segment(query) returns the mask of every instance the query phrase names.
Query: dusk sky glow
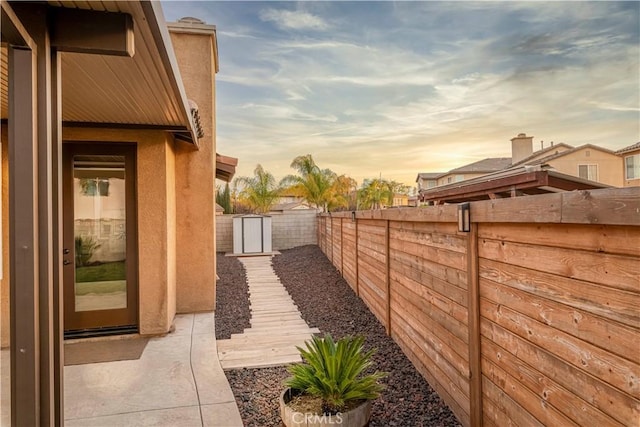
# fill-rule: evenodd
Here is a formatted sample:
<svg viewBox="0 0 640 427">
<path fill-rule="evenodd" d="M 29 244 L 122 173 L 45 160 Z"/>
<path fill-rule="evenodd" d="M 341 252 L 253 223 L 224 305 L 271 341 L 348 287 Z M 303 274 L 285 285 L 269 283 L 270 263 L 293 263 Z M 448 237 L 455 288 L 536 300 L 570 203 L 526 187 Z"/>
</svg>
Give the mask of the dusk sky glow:
<svg viewBox="0 0 640 427">
<path fill-rule="evenodd" d="M 418 172 L 444 171 L 488 157 L 510 157 L 510 139 L 523 131 L 534 136 L 534 150 L 540 148 L 540 140 L 579 145 L 591 143 L 615 150 L 640 141 L 640 2 L 315 2 L 166 2 L 161 3 L 168 23 L 190 15 L 217 26 L 220 71 L 217 75 L 217 152 L 240 159 L 236 176 L 249 176 L 258 163 L 279 178 L 292 173 L 291 160 L 298 155 L 312 154 L 318 165 L 358 180 L 380 176 L 413 186 Z"/>
</svg>

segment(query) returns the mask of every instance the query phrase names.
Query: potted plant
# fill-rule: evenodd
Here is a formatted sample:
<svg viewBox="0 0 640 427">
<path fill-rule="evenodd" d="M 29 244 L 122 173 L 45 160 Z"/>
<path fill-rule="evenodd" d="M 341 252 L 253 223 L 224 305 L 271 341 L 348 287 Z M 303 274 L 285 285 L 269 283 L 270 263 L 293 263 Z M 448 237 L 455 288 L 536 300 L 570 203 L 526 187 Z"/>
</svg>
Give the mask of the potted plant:
<svg viewBox="0 0 640 427">
<path fill-rule="evenodd" d="M 388 374 L 376 371 L 372 374 L 365 374 L 365 370 L 372 365 L 371 357 L 375 350 L 363 351 L 364 336 L 345 337 L 335 342 L 330 335 L 326 334 L 323 338 L 314 336 L 311 341 L 306 342 L 306 349 L 297 346 L 305 363 L 289 366 L 289 372 L 293 375 L 284 383 L 288 387 L 280 396 L 280 411 L 283 422 L 286 427 L 313 425 L 322 426 L 337 426 L 362 427 L 368 424 L 371 412 L 371 401 L 377 398 L 383 386 L 377 381 Z"/>
</svg>

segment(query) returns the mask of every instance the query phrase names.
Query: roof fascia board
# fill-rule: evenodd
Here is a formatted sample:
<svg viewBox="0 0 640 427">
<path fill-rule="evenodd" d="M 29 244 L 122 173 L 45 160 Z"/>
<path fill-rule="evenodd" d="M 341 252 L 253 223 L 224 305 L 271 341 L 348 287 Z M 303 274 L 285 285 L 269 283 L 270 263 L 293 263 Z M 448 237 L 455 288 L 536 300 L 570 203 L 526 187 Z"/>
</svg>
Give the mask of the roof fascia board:
<svg viewBox="0 0 640 427">
<path fill-rule="evenodd" d="M 168 75 L 175 94 L 179 101 L 182 108 L 183 118 L 188 125 L 188 131 L 190 138 L 185 135 L 180 135 L 176 134 L 176 139 L 191 143 L 197 148 L 199 148 L 198 139 L 196 133 L 196 128 L 180 74 L 167 26 L 159 2 L 147 0 L 142 0 L 140 3 L 144 14 L 147 21 Z"/>
</svg>

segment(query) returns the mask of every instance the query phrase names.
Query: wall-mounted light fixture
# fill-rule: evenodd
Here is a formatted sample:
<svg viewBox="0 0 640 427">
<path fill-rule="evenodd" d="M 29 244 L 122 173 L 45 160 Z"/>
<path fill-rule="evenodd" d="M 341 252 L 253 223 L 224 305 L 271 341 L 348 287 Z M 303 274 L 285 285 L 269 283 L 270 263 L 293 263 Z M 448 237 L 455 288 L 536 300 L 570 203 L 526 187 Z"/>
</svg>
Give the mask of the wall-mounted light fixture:
<svg viewBox="0 0 640 427">
<path fill-rule="evenodd" d="M 357 212 L 353 211 L 351 213 L 351 221 L 354 222 L 356 221 L 356 213 Z"/>
<path fill-rule="evenodd" d="M 462 203 L 458 205 L 458 230 L 461 232 L 470 232 L 470 223 L 471 225 L 470 216 L 470 203 Z"/>
</svg>

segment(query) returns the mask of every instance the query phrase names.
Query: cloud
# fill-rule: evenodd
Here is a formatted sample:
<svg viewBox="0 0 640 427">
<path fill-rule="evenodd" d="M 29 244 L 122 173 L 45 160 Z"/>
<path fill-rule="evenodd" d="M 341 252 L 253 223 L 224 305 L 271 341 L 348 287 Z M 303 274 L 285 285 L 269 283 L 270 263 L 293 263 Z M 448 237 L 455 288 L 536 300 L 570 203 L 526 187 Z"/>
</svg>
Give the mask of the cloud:
<svg viewBox="0 0 640 427">
<path fill-rule="evenodd" d="M 330 27 L 323 19 L 319 17 L 304 11 L 294 11 L 279 9 L 273 9 L 271 8 L 260 11 L 260 19 L 265 22 L 272 22 L 281 29 L 292 30 L 324 30 Z"/>
<path fill-rule="evenodd" d="M 217 75 L 216 100 L 217 145 L 220 151 L 239 158 L 238 175 L 250 175 L 257 162 L 279 178 L 292 172 L 288 166 L 295 155 L 310 153 L 320 165 L 351 176 L 360 182 L 364 178 L 381 175 L 412 185 L 418 172 L 444 171 L 487 157 L 501 157 L 510 155 L 510 138 L 523 131 L 537 139 L 579 145 L 590 142 L 615 150 L 638 140 L 640 89 L 639 7 L 637 3 L 588 2 L 503 2 L 310 2 L 298 4 L 303 10 L 279 10 L 280 4 L 254 2 L 207 2 L 194 5 L 211 11 L 207 21 L 217 25 L 221 68 Z M 178 15 L 202 16 L 186 9 Z"/>
</svg>

